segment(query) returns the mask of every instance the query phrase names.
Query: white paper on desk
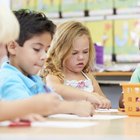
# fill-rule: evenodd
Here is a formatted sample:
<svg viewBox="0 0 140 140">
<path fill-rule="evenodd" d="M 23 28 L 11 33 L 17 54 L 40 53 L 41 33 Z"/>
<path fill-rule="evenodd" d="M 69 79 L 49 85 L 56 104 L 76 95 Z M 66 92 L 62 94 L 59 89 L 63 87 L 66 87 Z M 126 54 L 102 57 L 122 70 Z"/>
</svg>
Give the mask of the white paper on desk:
<svg viewBox="0 0 140 140">
<path fill-rule="evenodd" d="M 42 121 L 44 122 L 33 122 L 31 123 L 31 127 L 52 127 L 67 128 L 81 128 L 93 126 L 99 124 L 96 122 L 83 122 L 69 121 L 71 122 L 67 121 L 44 121 L 46 122 Z M 11 122 L 12 121 L 2 121 L 4 122 L 0 122 L 0 127 L 8 127 Z"/>
<path fill-rule="evenodd" d="M 80 117 L 76 115 L 61 114 L 56 114 L 58 115 L 51 115 L 48 117 L 52 118 L 67 119 L 71 119 L 86 120 L 106 120 L 119 119 L 129 117 L 126 115 L 93 115 L 93 117 Z"/>
<path fill-rule="evenodd" d="M 118 109 L 98 109 L 94 111 L 97 112 L 111 112 L 109 113 L 114 112 L 119 112 Z"/>
<path fill-rule="evenodd" d="M 54 122 L 50 121 L 46 121 L 48 122 L 32 122 L 31 126 L 34 127 L 52 127 L 67 128 L 80 128 L 93 126 L 99 124 L 96 122 L 80 122 L 72 121 L 74 122 L 70 121 L 71 122 L 67 121 L 52 121 Z"/>
</svg>

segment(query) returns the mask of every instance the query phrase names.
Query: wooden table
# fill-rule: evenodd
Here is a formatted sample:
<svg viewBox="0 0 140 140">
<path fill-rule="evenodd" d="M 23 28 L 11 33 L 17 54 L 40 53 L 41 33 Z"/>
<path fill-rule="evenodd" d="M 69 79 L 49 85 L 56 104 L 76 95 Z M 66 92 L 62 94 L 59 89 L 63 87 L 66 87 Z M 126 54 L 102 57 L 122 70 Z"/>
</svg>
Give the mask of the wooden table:
<svg viewBox="0 0 140 140">
<path fill-rule="evenodd" d="M 111 140 L 129 140 L 140 139 L 140 117 L 128 117 L 126 118 L 110 120 L 83 120 L 81 121 L 93 122 L 97 122 L 98 124 L 94 126 L 90 127 L 80 128 L 66 128 L 46 127 L 32 127 L 20 128 L 16 128 L 0 127 L 0 140 L 75 140 L 73 139 L 80 140 L 106 140 L 104 139 Z M 50 118 L 52 119 L 47 118 L 46 121 L 65 121 L 67 120 L 65 119 L 58 119 Z M 118 112 L 114 113 L 116 112 L 112 113 L 97 113 L 100 114 L 104 114 L 109 115 L 107 114 L 116 115 L 125 115 L 122 113 Z M 77 121 L 79 120 L 75 120 L 75 123 L 79 122 Z M 74 121 L 68 119 L 67 121 Z"/>
</svg>

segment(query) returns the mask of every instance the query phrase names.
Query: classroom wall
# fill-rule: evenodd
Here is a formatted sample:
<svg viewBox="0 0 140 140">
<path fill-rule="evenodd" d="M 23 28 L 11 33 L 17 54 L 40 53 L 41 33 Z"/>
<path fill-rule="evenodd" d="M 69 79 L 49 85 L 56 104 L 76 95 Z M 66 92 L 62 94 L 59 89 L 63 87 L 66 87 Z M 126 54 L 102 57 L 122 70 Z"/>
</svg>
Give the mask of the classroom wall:
<svg viewBox="0 0 140 140">
<path fill-rule="evenodd" d="M 21 9 L 23 8 L 41 11 L 43 12 L 55 22 L 56 21 L 62 22 L 69 19 L 74 19 L 74 20 L 78 18 L 82 19 L 82 22 L 88 27 L 91 32 L 93 41 L 95 43 L 100 43 L 104 48 L 104 55 L 111 55 L 114 53 L 118 56 L 124 59 L 131 59 L 133 60 L 138 59 L 139 61 L 139 51 L 138 44 L 140 25 L 140 21 L 138 17 L 139 16 L 140 17 L 139 13 L 139 9 L 138 6 L 140 6 L 140 2 L 137 0 L 124 0 L 126 1 L 118 0 L 70 0 L 72 1 L 64 0 L 11 0 L 11 6 L 13 10 Z M 89 11 L 87 15 L 85 15 L 85 11 Z M 135 18 L 134 14 L 137 14 L 137 17 Z M 115 17 L 111 17 L 112 14 Z M 123 15 L 124 17 L 120 16 Z M 119 15 L 120 17 L 117 16 Z"/>
</svg>

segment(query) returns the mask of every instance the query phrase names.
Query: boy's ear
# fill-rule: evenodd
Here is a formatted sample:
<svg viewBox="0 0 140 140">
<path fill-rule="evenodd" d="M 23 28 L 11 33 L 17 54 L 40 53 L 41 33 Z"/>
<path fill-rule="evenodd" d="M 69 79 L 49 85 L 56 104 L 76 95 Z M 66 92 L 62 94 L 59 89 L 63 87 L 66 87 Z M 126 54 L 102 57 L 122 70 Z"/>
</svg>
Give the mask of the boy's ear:
<svg viewBox="0 0 140 140">
<path fill-rule="evenodd" d="M 14 41 L 10 41 L 7 45 L 7 50 L 9 54 L 14 55 L 16 54 L 16 49 L 18 46 L 17 47 L 18 44 Z"/>
</svg>

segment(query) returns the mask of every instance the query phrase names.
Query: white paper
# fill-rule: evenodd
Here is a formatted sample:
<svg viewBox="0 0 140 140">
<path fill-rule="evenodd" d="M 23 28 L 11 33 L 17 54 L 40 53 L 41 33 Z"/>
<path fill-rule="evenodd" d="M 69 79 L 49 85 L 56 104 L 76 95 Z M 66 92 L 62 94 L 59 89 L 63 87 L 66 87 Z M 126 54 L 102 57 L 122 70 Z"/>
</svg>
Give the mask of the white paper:
<svg viewBox="0 0 140 140">
<path fill-rule="evenodd" d="M 88 127 L 92 126 L 97 125 L 97 122 L 81 122 L 69 121 L 71 122 L 67 121 L 56 121 L 50 122 L 52 121 L 49 121 L 45 122 L 33 122 L 31 126 L 34 127 L 52 127 L 67 128 L 79 128 Z"/>
<path fill-rule="evenodd" d="M 8 121 L 2 121 L 1 123 L 0 121 L 0 126 L 10 126 L 8 125 L 12 122 Z"/>
<path fill-rule="evenodd" d="M 119 112 L 118 109 L 98 109 L 96 110 L 94 111 L 96 112 Z"/>
<path fill-rule="evenodd" d="M 80 128 L 93 126 L 99 124 L 96 122 L 82 122 L 68 121 L 45 121 L 41 122 L 33 122 L 32 121 L 31 126 L 26 126 L 29 127 L 52 127 L 67 128 Z M 11 121 L 2 121 L 4 122 L 0 122 L 0 127 L 8 127 L 10 125 Z M 20 126 L 15 126 L 18 127 L 22 127 Z"/>
<path fill-rule="evenodd" d="M 80 117 L 76 115 L 61 114 L 56 114 L 58 115 L 52 115 L 48 117 L 52 118 L 67 119 L 71 119 L 86 120 L 106 120 L 119 119 L 129 117 L 126 115 L 93 115 L 93 117 Z"/>
</svg>

